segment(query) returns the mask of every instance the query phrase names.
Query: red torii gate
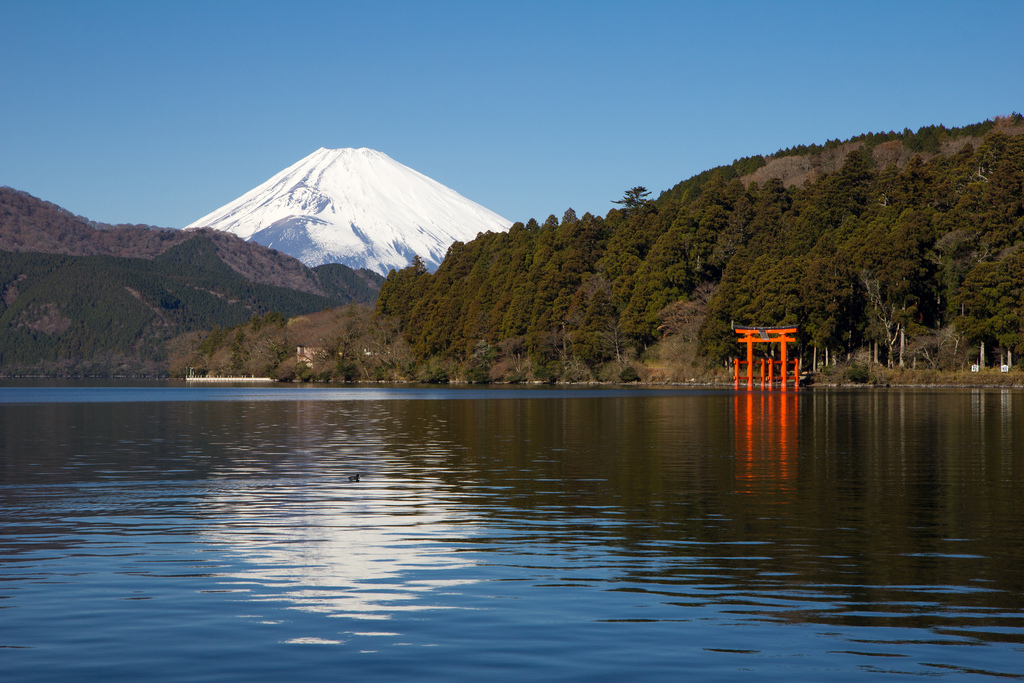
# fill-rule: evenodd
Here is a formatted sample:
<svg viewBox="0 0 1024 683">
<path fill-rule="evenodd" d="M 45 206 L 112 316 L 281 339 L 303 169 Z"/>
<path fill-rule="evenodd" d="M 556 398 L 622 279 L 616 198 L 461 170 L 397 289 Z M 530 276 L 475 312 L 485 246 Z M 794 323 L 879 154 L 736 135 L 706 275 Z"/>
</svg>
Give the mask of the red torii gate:
<svg viewBox="0 0 1024 683">
<path fill-rule="evenodd" d="M 748 327 L 734 326 L 733 329 L 739 337 L 738 342 L 746 344 L 746 362 L 734 358 L 734 380 L 738 384 L 740 377 L 740 364 L 746 365 L 746 376 L 748 387 L 752 386 L 754 377 L 753 372 L 753 344 L 779 342 L 781 346 L 780 376 L 782 388 L 786 388 L 788 371 L 787 343 L 794 343 L 798 340 L 794 337 L 799 327 Z M 792 371 L 794 388 L 798 387 L 799 377 L 799 360 L 794 360 Z M 776 361 L 768 361 L 768 380 L 770 386 L 774 381 L 774 370 Z M 761 382 L 763 387 L 765 379 L 765 361 L 761 359 Z"/>
</svg>

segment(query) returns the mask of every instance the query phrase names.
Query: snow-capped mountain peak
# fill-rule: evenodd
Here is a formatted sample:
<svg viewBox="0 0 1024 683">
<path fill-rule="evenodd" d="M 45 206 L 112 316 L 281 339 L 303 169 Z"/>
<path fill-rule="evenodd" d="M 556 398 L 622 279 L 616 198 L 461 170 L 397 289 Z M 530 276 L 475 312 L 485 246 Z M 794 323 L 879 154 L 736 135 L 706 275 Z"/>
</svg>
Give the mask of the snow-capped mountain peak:
<svg viewBox="0 0 1024 683">
<path fill-rule="evenodd" d="M 507 231 L 512 223 L 439 183 L 377 151 L 368 148 L 320 149 L 226 205 L 186 227 L 209 227 L 224 230 L 291 255 L 311 266 L 337 262 L 355 268 L 366 267 L 386 275 L 391 268 L 403 268 L 418 254 L 432 271 L 439 265 L 452 242 L 473 240 L 479 232 Z"/>
</svg>

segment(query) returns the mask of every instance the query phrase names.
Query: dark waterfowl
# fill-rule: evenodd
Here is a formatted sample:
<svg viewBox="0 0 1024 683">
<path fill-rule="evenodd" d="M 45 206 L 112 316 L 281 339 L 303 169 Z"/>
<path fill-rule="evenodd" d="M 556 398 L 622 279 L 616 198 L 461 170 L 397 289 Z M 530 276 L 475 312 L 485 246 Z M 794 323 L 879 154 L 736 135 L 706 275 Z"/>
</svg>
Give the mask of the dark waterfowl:
<svg viewBox="0 0 1024 683">
<path fill-rule="evenodd" d="M 356 475 L 352 475 L 347 478 L 351 482 L 356 482 L 360 481 L 360 476 L 361 475 L 357 474 Z"/>
</svg>

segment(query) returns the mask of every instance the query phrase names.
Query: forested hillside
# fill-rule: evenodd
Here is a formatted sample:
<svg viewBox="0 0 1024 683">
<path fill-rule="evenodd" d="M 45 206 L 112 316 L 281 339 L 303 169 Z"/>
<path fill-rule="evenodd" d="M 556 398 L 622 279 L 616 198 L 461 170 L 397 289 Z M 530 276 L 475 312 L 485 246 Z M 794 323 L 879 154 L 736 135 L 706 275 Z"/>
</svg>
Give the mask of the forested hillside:
<svg viewBox="0 0 1024 683">
<path fill-rule="evenodd" d="M 217 258 L 241 276 L 256 283 L 287 288 L 332 298 L 339 297 L 344 302 L 372 303 L 383 279 L 378 273 L 362 269 L 356 271 L 336 263 L 312 270 L 293 257 L 252 242 L 247 242 L 232 234 L 210 229 L 179 230 L 140 225 L 110 225 L 91 221 L 26 193 L 6 187 L 0 187 L 0 250 L 21 253 L 42 253 L 80 256 L 99 255 L 151 259 L 200 235 L 215 246 Z"/>
<path fill-rule="evenodd" d="M 202 237 L 182 243 L 152 260 L 102 256 L 66 256 L 32 253 L 0 252 L 0 328 L 5 331 L 0 341 L 0 366 L 8 373 L 160 374 L 166 372 L 164 342 L 181 332 L 237 324 L 272 311 L 295 315 L 342 303 L 335 299 L 247 281 L 216 258 L 214 245 Z"/>
<path fill-rule="evenodd" d="M 231 326 L 272 313 L 283 318 L 351 303 L 372 304 L 383 278 L 370 271 L 355 271 L 335 263 L 311 269 L 289 256 L 217 231 L 160 229 L 147 226 L 112 226 L 90 222 L 57 206 L 9 188 L 0 188 L 0 351 L 0 373 L 20 375 L 158 375 L 167 373 L 167 342 L 182 333 Z"/>
<path fill-rule="evenodd" d="M 958 130 L 937 126 L 798 147 L 764 157 L 750 157 L 686 180 L 653 201 L 645 187 L 631 188 L 606 216 L 565 214 L 513 225 L 511 231 L 452 245 L 441 267 L 431 275 L 419 262 L 388 277 L 377 301 L 377 313 L 396 318 L 420 365 L 440 364 L 457 374 L 507 379 L 626 379 L 645 374 L 650 379 L 684 379 L 709 366 L 721 367 L 736 352 L 731 325 L 799 325 L 804 364 L 852 360 L 894 366 L 957 369 L 970 362 L 1016 360 L 1024 350 L 1024 199 L 1024 120 L 1016 114 Z"/>
</svg>

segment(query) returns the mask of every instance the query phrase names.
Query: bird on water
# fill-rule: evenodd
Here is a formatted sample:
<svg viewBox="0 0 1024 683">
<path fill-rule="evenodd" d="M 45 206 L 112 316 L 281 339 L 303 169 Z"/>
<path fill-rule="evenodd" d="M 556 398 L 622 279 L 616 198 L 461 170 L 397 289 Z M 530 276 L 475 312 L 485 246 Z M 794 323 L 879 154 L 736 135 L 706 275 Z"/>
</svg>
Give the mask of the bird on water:
<svg viewBox="0 0 1024 683">
<path fill-rule="evenodd" d="M 347 478 L 351 482 L 356 482 L 360 481 L 360 476 L 361 475 L 357 474 L 356 475 L 352 475 Z"/>
</svg>

